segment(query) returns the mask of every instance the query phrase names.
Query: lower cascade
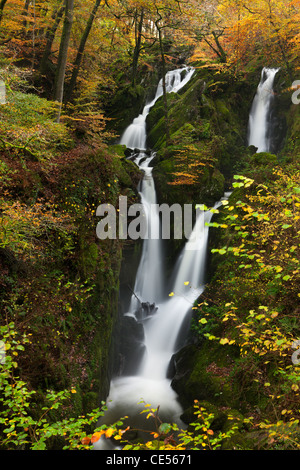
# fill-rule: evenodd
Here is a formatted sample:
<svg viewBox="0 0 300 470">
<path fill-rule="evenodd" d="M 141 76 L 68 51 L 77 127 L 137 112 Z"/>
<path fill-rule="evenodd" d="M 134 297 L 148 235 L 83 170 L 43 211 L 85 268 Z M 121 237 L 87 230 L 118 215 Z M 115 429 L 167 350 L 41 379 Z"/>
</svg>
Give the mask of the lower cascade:
<svg viewBox="0 0 300 470">
<path fill-rule="evenodd" d="M 193 230 L 178 259 L 171 277 L 173 284 L 169 289 L 163 275 L 163 254 L 161 237 L 151 237 L 143 241 L 143 248 L 129 310 L 125 315 L 132 317 L 143 324 L 145 353 L 141 355 L 140 350 L 136 353 L 136 371 L 134 375 L 115 377 L 111 382 L 109 395 L 107 399 L 107 411 L 99 424 L 107 424 L 114 423 L 122 417 L 128 416 L 126 423 L 135 428 L 146 429 L 150 422 L 145 423 L 145 415 L 140 413 L 145 409 L 146 403 L 155 409 L 159 407 L 159 417 L 164 421 L 184 426 L 180 419 L 182 411 L 177 395 L 171 386 L 171 381 L 168 377 L 168 369 L 173 354 L 177 351 L 176 346 L 184 322 L 191 311 L 194 303 L 204 290 L 204 280 L 209 228 L 205 225 L 212 219 L 213 211 L 199 210 Z M 129 147 L 137 142 L 134 135 L 135 129 L 142 148 L 135 158 L 135 162 L 144 173 L 140 194 L 147 220 L 148 227 L 151 227 L 151 233 L 159 233 L 160 221 L 158 212 L 149 209 L 156 203 L 156 193 L 151 164 L 154 154 L 148 156 L 141 150 L 145 147 L 146 137 L 140 131 L 141 117 L 124 132 L 121 142 Z M 191 78 L 194 70 L 188 70 L 184 79 L 180 81 L 181 73 L 184 69 L 169 72 L 167 78 L 168 92 L 177 91 Z M 112 446 L 103 436 L 95 445 L 95 449 L 104 450 Z M 161 81 L 152 106 L 161 94 Z M 143 114 L 143 120 L 151 108 L 148 104 Z M 153 306 L 147 310 L 140 309 L 141 305 Z M 222 205 L 221 200 L 214 208 Z M 142 311 L 142 318 L 136 313 Z"/>
</svg>

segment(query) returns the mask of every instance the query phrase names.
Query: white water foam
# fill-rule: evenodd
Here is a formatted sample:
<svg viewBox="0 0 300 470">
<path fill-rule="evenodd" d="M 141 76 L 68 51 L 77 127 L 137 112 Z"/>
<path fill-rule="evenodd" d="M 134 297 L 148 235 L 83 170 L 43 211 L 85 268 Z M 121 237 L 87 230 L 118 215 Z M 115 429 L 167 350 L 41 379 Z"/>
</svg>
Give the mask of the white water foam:
<svg viewBox="0 0 300 470">
<path fill-rule="evenodd" d="M 279 69 L 271 68 L 263 68 L 261 75 L 261 79 L 251 109 L 249 119 L 249 133 L 248 144 L 257 147 L 257 152 L 268 152 L 270 149 L 270 139 L 268 133 L 270 107 L 274 96 L 273 87 L 275 77 Z"/>
</svg>

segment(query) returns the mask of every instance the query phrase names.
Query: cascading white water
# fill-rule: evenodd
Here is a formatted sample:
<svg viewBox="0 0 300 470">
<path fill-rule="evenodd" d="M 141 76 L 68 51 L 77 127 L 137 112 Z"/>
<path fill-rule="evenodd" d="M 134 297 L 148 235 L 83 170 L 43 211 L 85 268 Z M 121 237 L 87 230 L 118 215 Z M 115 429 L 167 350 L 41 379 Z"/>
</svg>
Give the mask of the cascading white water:
<svg viewBox="0 0 300 470">
<path fill-rule="evenodd" d="M 174 285 L 169 297 L 162 302 L 159 306 L 158 313 L 154 315 L 145 325 L 145 343 L 147 347 L 147 354 L 139 370 L 139 374 L 143 377 L 153 377 L 151 379 L 162 380 L 166 377 L 171 356 L 176 352 L 176 343 L 184 320 L 191 309 L 194 303 L 204 290 L 206 259 L 209 229 L 206 224 L 209 223 L 213 215 L 213 211 L 206 211 L 200 213 L 197 218 L 193 231 L 183 249 L 175 268 Z M 218 202 L 213 209 L 217 209 L 222 203 Z"/>
<path fill-rule="evenodd" d="M 183 67 L 183 68 L 172 71 L 167 73 L 165 78 L 166 86 L 166 91 L 169 93 L 176 93 L 188 83 L 192 77 L 196 70 L 192 68 Z M 158 85 L 156 93 L 155 101 L 161 96 L 163 95 L 163 79 L 161 79 Z M 185 76 L 186 77 L 182 78 L 182 73 L 186 72 Z"/>
<path fill-rule="evenodd" d="M 144 241 L 142 255 L 138 270 L 134 289 L 135 295 L 132 296 L 130 308 L 130 312 L 134 312 L 139 307 L 137 298 L 144 302 L 153 303 L 162 298 L 163 288 L 163 283 L 162 264 L 163 260 L 160 233 L 160 226 L 159 213 L 156 206 L 157 202 L 154 181 L 152 175 L 152 168 L 149 166 L 154 155 L 143 160 L 139 167 L 145 172 L 142 184 L 142 189 L 140 194 L 145 216 L 147 220 L 148 236 Z M 136 163 L 139 163 L 141 157 L 147 157 L 141 152 Z"/>
<path fill-rule="evenodd" d="M 163 95 L 163 91 L 162 78 L 157 88 L 155 97 L 151 102 L 147 103 L 142 112 L 125 131 L 120 140 L 120 144 L 132 149 L 146 150 L 146 141 L 147 137 L 146 132 L 146 119 L 151 109 L 159 98 Z M 190 80 L 196 70 L 191 67 L 183 67 L 183 68 L 168 72 L 166 75 L 166 86 L 167 92 L 178 92 Z M 182 79 L 183 72 L 186 76 Z"/>
<path fill-rule="evenodd" d="M 171 386 L 171 381 L 167 377 L 168 367 L 172 356 L 176 351 L 176 342 L 183 323 L 187 315 L 191 310 L 194 303 L 204 290 L 204 280 L 208 235 L 209 228 L 204 224 L 212 219 L 213 212 L 207 211 L 199 215 L 190 239 L 186 242 L 175 268 L 176 274 L 173 289 L 174 296 L 170 297 L 169 292 L 165 292 L 165 297 L 163 301 L 157 304 L 158 311 L 144 323 L 146 354 L 139 367 L 135 376 L 118 377 L 112 380 L 109 395 L 107 401 L 107 411 L 104 418 L 100 424 L 114 422 L 123 416 L 130 416 L 126 423 L 142 430 L 145 423 L 145 419 L 141 412 L 145 410 L 144 403 L 149 403 L 154 409 L 159 407 L 160 417 L 163 421 L 176 423 L 184 428 L 180 418 L 182 411 L 177 395 Z M 104 450 L 111 445 L 103 439 L 95 445 L 95 449 Z M 148 275 L 144 272 L 140 272 L 140 276 Z M 131 304 L 135 306 L 134 295 Z M 159 261 L 158 259 L 157 269 L 159 269 Z M 219 207 L 221 202 L 214 207 Z M 146 426 L 151 426 L 148 421 Z"/>
<path fill-rule="evenodd" d="M 119 377 L 115 378 L 111 381 L 110 391 L 107 401 L 107 411 L 100 424 L 114 422 L 124 415 L 129 416 L 128 424 L 142 428 L 145 423 L 145 419 L 141 412 L 145 409 L 143 402 L 148 403 L 154 408 L 159 408 L 162 421 L 176 422 L 182 426 L 180 419 L 182 409 L 177 399 L 177 395 L 171 387 L 171 382 L 167 377 L 168 367 L 172 356 L 176 351 L 176 343 L 184 321 L 186 317 L 190 312 L 195 301 L 204 289 L 205 265 L 209 230 L 205 223 L 210 221 L 213 214 L 211 211 L 204 211 L 198 216 L 193 230 L 189 239 L 186 243 L 175 267 L 173 290 L 172 297 L 166 289 L 162 273 L 163 253 L 162 255 L 161 237 L 150 237 L 144 241 L 142 254 L 128 316 L 135 316 L 139 301 L 156 303 L 157 311 L 152 316 L 145 318 L 143 322 L 145 335 L 146 354 L 142 357 L 137 359 L 137 366 L 136 375 Z M 156 204 L 156 192 L 150 164 L 153 156 L 148 157 L 141 151 L 135 161 L 145 174 L 140 194 L 146 217 L 148 226 L 151 230 L 151 234 L 158 233 L 160 224 L 158 212 L 151 210 L 151 205 Z M 195 70 L 188 69 L 184 80 L 180 80 L 182 70 L 171 72 L 166 77 L 169 92 L 177 91 L 188 82 Z M 134 140 L 134 128 L 138 125 L 134 123 L 125 132 L 121 142 L 129 147 Z M 102 450 L 106 449 L 107 443 L 103 438 L 94 448 Z M 161 94 L 161 81 L 156 96 L 153 105 Z M 147 115 L 152 106 L 146 105 L 143 116 Z M 146 137 L 143 140 L 141 148 L 144 148 Z"/>
<path fill-rule="evenodd" d="M 270 149 L 270 140 L 268 130 L 270 106 L 273 98 L 273 87 L 275 76 L 279 69 L 271 68 L 263 68 L 261 75 L 261 79 L 251 109 L 249 119 L 249 133 L 248 144 L 257 147 L 257 152 L 268 152 Z"/>
</svg>

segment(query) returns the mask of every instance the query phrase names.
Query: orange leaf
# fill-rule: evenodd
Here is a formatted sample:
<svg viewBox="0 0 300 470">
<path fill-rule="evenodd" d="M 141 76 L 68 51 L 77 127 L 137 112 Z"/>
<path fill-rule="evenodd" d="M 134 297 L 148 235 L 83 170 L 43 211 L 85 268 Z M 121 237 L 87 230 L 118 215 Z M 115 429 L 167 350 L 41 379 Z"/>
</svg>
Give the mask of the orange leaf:
<svg viewBox="0 0 300 470">
<path fill-rule="evenodd" d="M 91 441 L 91 439 L 87 436 L 85 437 L 81 440 L 81 443 L 84 445 L 89 445 Z"/>
<path fill-rule="evenodd" d="M 102 432 L 97 432 L 94 434 L 93 435 L 91 439 L 91 442 L 94 443 L 98 441 L 104 433 L 104 431 L 100 431 Z"/>
<path fill-rule="evenodd" d="M 123 430 L 119 430 L 119 434 L 120 436 L 127 432 L 130 428 L 128 425 L 127 428 Z"/>
</svg>

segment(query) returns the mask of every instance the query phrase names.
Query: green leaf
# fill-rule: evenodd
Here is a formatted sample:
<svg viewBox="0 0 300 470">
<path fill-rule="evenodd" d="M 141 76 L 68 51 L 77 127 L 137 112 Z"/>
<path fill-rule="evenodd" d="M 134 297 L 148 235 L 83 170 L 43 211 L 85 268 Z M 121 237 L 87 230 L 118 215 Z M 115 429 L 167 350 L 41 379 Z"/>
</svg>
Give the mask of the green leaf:
<svg viewBox="0 0 300 470">
<path fill-rule="evenodd" d="M 172 429 L 172 426 L 168 423 L 162 423 L 159 428 L 160 433 L 165 434 L 169 433 Z"/>
</svg>

